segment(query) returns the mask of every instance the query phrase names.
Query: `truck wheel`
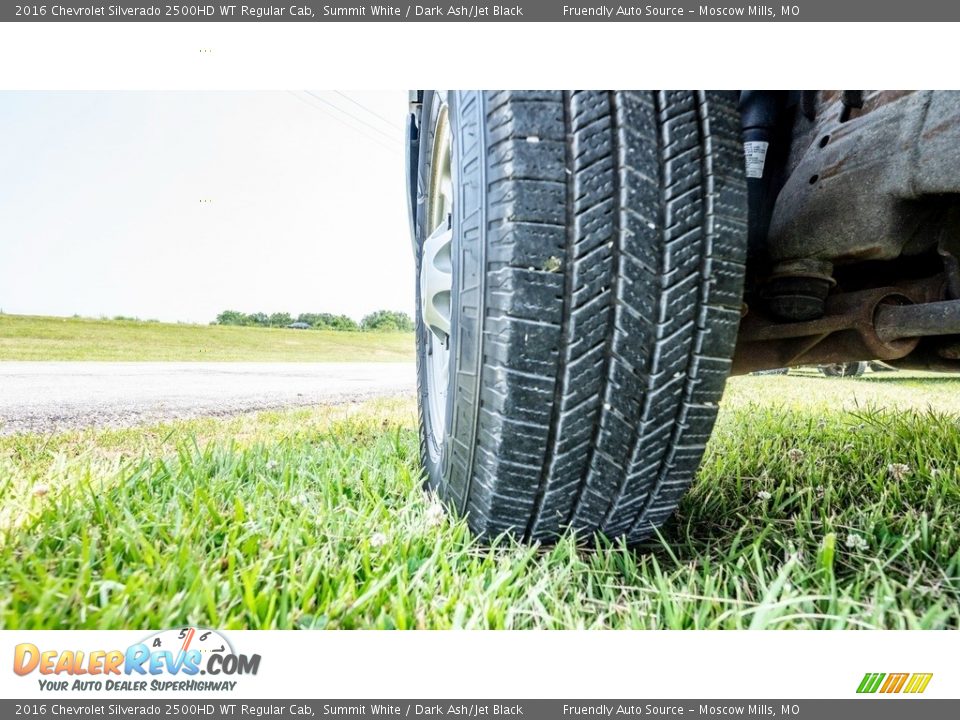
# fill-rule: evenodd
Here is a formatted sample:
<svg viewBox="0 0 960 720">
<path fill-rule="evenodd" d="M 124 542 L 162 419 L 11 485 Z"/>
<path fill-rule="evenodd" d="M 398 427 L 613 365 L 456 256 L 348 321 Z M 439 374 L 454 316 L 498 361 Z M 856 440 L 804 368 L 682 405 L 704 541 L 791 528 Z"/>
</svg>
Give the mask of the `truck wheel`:
<svg viewBox="0 0 960 720">
<path fill-rule="evenodd" d="M 863 375 L 867 367 L 868 362 L 852 362 L 848 363 L 839 363 L 820 365 L 819 368 L 822 374 L 827 377 L 858 377 Z"/>
<path fill-rule="evenodd" d="M 421 111 L 415 225 L 418 278 L 418 371 L 422 457 L 428 486 L 465 517 L 473 531 L 487 538 L 506 532 L 526 539 L 549 540 L 568 529 L 640 540 L 665 521 L 692 480 L 712 428 L 732 356 L 739 322 L 746 246 L 746 190 L 736 97 L 720 92 L 438 92 L 425 93 Z"/>
</svg>

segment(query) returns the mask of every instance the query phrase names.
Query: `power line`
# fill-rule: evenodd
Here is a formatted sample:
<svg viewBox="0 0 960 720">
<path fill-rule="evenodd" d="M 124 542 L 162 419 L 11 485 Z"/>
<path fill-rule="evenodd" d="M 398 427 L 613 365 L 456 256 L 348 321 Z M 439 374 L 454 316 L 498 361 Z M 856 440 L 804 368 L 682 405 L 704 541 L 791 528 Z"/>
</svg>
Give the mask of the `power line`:
<svg viewBox="0 0 960 720">
<path fill-rule="evenodd" d="M 390 145 L 378 137 L 369 133 L 363 129 L 330 112 L 323 107 L 315 104 L 303 98 L 297 93 L 292 91 L 288 91 L 292 96 L 313 110 L 319 111 L 325 115 L 350 128 L 378 146 L 389 151 L 395 155 L 399 154 L 395 145 Z"/>
<path fill-rule="evenodd" d="M 388 139 L 399 144 L 400 140 L 396 135 L 389 133 L 340 107 L 326 99 L 305 89 L 305 93 L 325 104 L 382 135 Z"/>
<path fill-rule="evenodd" d="M 393 128 L 400 130 L 403 130 L 395 121 L 389 119 L 360 102 L 346 93 L 339 91 L 333 91 L 337 94 L 374 116 L 386 123 Z"/>
<path fill-rule="evenodd" d="M 296 99 L 311 109 L 319 112 L 356 132 L 369 142 L 389 152 L 395 156 L 399 154 L 395 146 L 390 145 L 377 136 L 367 132 L 367 131 L 330 112 L 323 107 L 315 104 L 305 99 L 292 91 L 287 91 Z"/>
</svg>

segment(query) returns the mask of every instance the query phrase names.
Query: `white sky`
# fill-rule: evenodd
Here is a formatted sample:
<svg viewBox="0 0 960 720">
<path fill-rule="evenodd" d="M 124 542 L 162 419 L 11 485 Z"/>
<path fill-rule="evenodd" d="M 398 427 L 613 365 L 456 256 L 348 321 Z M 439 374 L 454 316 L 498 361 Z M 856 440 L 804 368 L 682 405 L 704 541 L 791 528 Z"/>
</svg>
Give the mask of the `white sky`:
<svg viewBox="0 0 960 720">
<path fill-rule="evenodd" d="M 378 308 L 412 311 L 414 281 L 406 211 L 402 142 L 406 92 L 343 91 L 369 111 L 336 92 L 224 92 L 0 93 L 0 310 L 15 314 L 136 316 L 145 319 L 210 322 L 220 310 L 346 313 L 356 318 Z"/>
</svg>

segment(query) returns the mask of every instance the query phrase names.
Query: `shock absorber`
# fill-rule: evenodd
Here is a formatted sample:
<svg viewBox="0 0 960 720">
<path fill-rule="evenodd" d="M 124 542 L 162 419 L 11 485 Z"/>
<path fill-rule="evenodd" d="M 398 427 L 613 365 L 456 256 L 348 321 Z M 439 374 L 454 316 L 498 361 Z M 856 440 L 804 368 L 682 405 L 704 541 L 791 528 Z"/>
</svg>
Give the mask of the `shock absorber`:
<svg viewBox="0 0 960 720">
<path fill-rule="evenodd" d="M 776 200 L 784 184 L 786 166 L 791 144 L 794 115 L 798 107 L 811 120 L 816 110 L 815 95 L 809 92 L 785 91 L 741 91 L 739 106 L 741 117 L 748 189 L 748 287 L 763 287 L 762 297 L 769 312 L 780 320 L 799 321 L 817 318 L 823 314 L 825 300 L 831 285 L 829 280 L 804 274 L 774 274 L 769 255 L 769 230 Z"/>
<path fill-rule="evenodd" d="M 781 114 L 787 100 L 785 91 L 765 91 L 747 90 L 741 92 L 739 101 L 748 193 L 748 272 L 755 279 L 763 278 L 769 270 L 769 260 L 766 245 L 767 236 L 775 200 L 779 190 L 782 159 L 785 155 L 785 148 L 780 146 L 776 131 Z"/>
</svg>

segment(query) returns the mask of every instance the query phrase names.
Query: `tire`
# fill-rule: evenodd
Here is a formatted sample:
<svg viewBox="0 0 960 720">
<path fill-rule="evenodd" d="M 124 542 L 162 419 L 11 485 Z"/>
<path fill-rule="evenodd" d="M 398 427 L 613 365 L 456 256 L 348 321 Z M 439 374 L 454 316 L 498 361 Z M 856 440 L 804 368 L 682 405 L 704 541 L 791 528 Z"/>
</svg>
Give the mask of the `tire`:
<svg viewBox="0 0 960 720">
<path fill-rule="evenodd" d="M 858 377 L 863 375 L 868 365 L 868 362 L 852 362 L 848 363 L 840 363 L 820 365 L 819 368 L 822 374 L 827 377 Z"/>
<path fill-rule="evenodd" d="M 428 487 L 467 519 L 472 531 L 488 539 L 506 532 L 521 539 L 550 541 L 566 530 L 642 541 L 667 519 L 693 478 L 711 432 L 733 352 L 740 316 L 746 242 L 746 189 L 736 96 L 718 92 L 495 92 L 426 92 L 422 102 L 415 230 L 419 308 L 425 297 L 441 297 L 423 283 L 425 241 L 431 234 L 428 206 L 438 112 L 447 112 L 452 139 L 451 286 L 449 306 L 449 370 L 445 386 L 426 377 L 438 336 L 418 313 L 418 380 L 421 414 L 421 453 Z M 429 403 L 445 392 L 444 412 L 430 416 Z"/>
</svg>

